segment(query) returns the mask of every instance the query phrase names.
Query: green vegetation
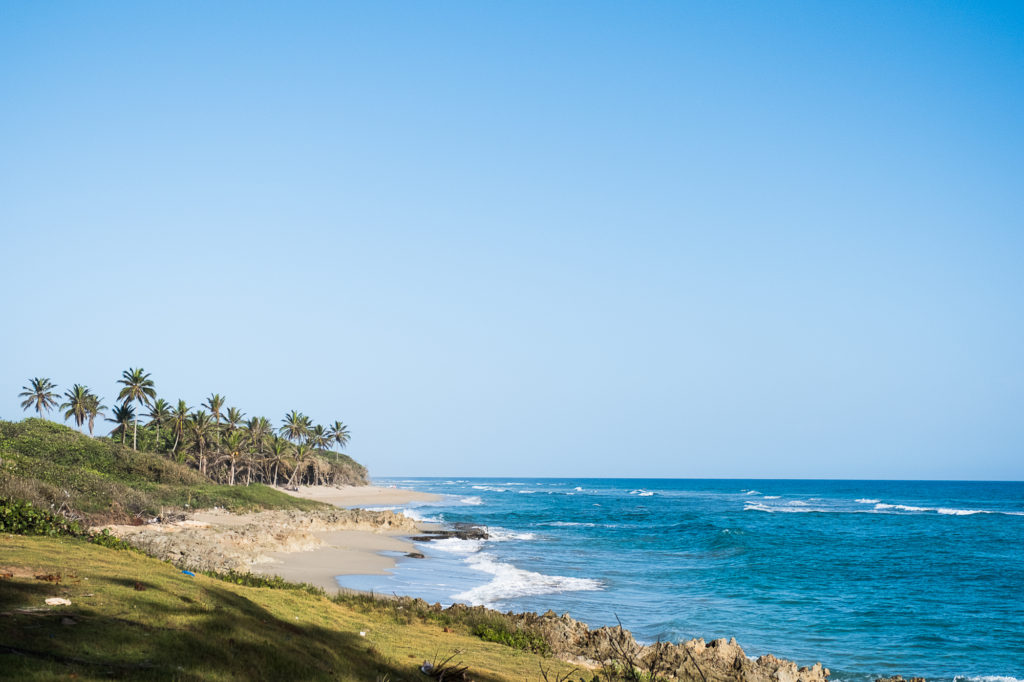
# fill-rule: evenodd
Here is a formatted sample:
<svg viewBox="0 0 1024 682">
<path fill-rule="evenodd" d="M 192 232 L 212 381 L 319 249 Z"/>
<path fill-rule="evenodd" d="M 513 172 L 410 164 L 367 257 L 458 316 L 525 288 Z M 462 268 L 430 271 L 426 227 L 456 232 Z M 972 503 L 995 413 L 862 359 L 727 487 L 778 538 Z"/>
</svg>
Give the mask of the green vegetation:
<svg viewBox="0 0 1024 682">
<path fill-rule="evenodd" d="M 95 524 L 110 522 L 129 523 L 141 518 L 161 516 L 165 509 L 222 507 L 235 511 L 282 508 L 309 509 L 320 507 L 319 503 L 294 497 L 257 483 L 246 486 L 219 485 L 192 468 L 164 455 L 142 451 L 136 452 L 114 440 L 91 438 L 72 429 L 43 419 L 30 418 L 19 422 L 0 421 L 0 498 L 32 503 L 35 508 L 58 511 L 70 519 Z"/>
<path fill-rule="evenodd" d="M 199 409 L 192 409 L 181 399 L 175 405 L 157 396 L 154 380 L 141 368 L 128 368 L 117 381 L 122 387 L 106 421 L 114 425 L 110 435 L 114 441 L 127 444 L 130 430 L 132 450 L 159 454 L 194 468 L 209 481 L 233 486 L 260 483 L 271 485 L 301 485 L 366 484 L 367 470 L 347 455 L 330 450 L 333 444 L 343 450 L 351 438 L 348 427 L 337 419 L 330 427 L 314 424 L 308 416 L 293 410 L 286 415 L 276 435 L 269 418 L 253 417 L 244 421 L 245 413 L 237 407 L 227 406 L 226 396 L 212 393 Z M 72 420 L 80 432 L 86 423 L 91 436 L 97 419 L 108 412 L 101 398 L 83 384 L 75 384 L 64 393 L 65 402 L 59 405 L 65 421 Z M 41 419 L 58 404 L 57 387 L 48 377 L 31 378 L 19 395 L 23 410 L 34 410 Z M 139 423 L 140 415 L 149 418 L 143 425 Z M 275 444 L 277 434 L 284 438 Z"/>
<path fill-rule="evenodd" d="M 250 586 L 241 576 L 188 576 L 170 565 L 135 552 L 117 552 L 73 538 L 0 535 L 0 667 L 4 677 L 23 680 L 80 679 L 209 680 L 282 679 L 404 682 L 428 679 L 418 671 L 424 660 L 439 661 L 454 655 L 452 663 L 468 669 L 469 678 L 477 681 L 567 679 L 573 667 L 560 661 L 487 641 L 471 635 L 469 623 L 443 623 L 422 615 L 431 609 L 409 609 L 412 600 L 375 599 L 366 595 L 328 598 L 314 590 L 288 584 Z M 64 597 L 71 605 L 46 606 L 45 598 Z M 591 680 L 593 673 L 579 673 L 570 678 Z"/>
</svg>

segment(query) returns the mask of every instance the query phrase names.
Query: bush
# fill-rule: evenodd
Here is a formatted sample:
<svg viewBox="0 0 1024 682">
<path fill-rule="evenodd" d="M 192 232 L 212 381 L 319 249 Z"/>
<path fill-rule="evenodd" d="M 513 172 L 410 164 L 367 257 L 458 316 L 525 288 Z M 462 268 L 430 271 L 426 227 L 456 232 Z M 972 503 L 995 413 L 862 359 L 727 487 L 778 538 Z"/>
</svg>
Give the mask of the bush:
<svg viewBox="0 0 1024 682">
<path fill-rule="evenodd" d="M 472 633 L 485 641 L 500 643 L 513 648 L 545 655 L 550 654 L 550 647 L 544 637 L 538 633 L 527 630 L 509 628 L 507 624 L 499 620 L 495 620 L 490 623 L 482 623 L 472 627 Z"/>
<path fill-rule="evenodd" d="M 85 532 L 78 523 L 69 520 L 63 516 L 41 508 L 36 507 L 30 502 L 5 498 L 0 500 L 0 532 L 24 535 L 34 535 L 57 536 L 63 535 L 80 536 Z"/>
</svg>

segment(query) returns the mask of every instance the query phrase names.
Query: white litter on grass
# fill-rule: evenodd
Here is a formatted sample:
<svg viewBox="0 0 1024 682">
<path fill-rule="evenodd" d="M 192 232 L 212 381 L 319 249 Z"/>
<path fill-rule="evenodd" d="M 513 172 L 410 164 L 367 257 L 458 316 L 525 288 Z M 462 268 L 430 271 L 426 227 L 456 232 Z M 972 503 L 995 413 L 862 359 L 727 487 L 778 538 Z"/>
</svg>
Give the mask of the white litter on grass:
<svg viewBox="0 0 1024 682">
<path fill-rule="evenodd" d="M 361 637 L 365 637 L 366 636 L 366 632 L 364 631 L 360 631 L 359 634 Z"/>
<path fill-rule="evenodd" d="M 69 606 L 71 605 L 71 601 L 67 599 L 58 597 L 51 598 L 47 598 L 44 602 L 48 605 L 60 605 Z"/>
</svg>

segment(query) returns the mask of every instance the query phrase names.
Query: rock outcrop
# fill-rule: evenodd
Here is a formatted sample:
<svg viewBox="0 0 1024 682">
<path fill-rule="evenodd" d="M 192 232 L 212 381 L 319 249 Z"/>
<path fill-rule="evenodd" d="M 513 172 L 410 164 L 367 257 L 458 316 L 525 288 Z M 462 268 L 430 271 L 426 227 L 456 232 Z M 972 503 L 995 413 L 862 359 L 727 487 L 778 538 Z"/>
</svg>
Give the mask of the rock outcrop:
<svg viewBox="0 0 1024 682">
<path fill-rule="evenodd" d="M 644 672 L 652 672 L 657 676 L 691 682 L 827 682 L 830 672 L 819 663 L 809 667 L 801 667 L 791 661 L 780 659 L 770 654 L 754 659 L 749 658 L 735 640 L 720 639 L 707 643 L 701 638 L 675 644 L 665 642 L 644 646 L 635 640 L 630 632 L 619 627 L 602 627 L 593 629 L 565 614 L 560 616 L 551 611 L 539 615 L 535 613 L 500 613 L 481 606 L 468 607 L 458 603 L 444 610 L 437 604 L 431 606 L 422 600 L 403 598 L 402 602 L 417 610 L 429 610 L 446 612 L 461 620 L 469 616 L 502 618 L 510 627 L 527 629 L 540 634 L 551 648 L 553 654 L 564 660 L 591 668 L 609 665 L 630 665 Z"/>
<path fill-rule="evenodd" d="M 237 516 L 225 514 L 220 519 L 215 515 L 205 514 L 169 523 L 156 523 L 140 526 L 108 526 L 109 531 L 150 555 L 167 560 L 180 567 L 196 571 L 249 571 L 254 565 L 270 561 L 269 553 L 305 551 L 320 548 L 324 543 L 315 533 L 328 531 L 353 530 L 412 533 L 417 531 L 416 522 L 395 512 L 337 509 L 310 512 L 288 511 L 266 511 Z"/>
</svg>

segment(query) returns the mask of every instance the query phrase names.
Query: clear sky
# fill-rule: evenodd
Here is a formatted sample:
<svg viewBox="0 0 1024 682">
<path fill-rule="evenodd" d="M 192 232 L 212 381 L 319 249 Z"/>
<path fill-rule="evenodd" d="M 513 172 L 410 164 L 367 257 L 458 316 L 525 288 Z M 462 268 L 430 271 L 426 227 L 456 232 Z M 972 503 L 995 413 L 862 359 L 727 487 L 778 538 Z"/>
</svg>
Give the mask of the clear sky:
<svg viewBox="0 0 1024 682">
<path fill-rule="evenodd" d="M 152 373 L 160 396 L 196 405 L 216 391 L 251 416 L 301 410 L 323 423 L 342 418 L 353 431 L 349 452 L 377 475 L 446 475 L 1024 479 L 1024 5 L 1018 2 L 364 2 L 0 2 L 0 418 L 21 418 L 17 392 L 33 376 L 49 376 L 63 389 L 84 382 L 113 403 L 121 370 L 141 366 Z"/>
</svg>

